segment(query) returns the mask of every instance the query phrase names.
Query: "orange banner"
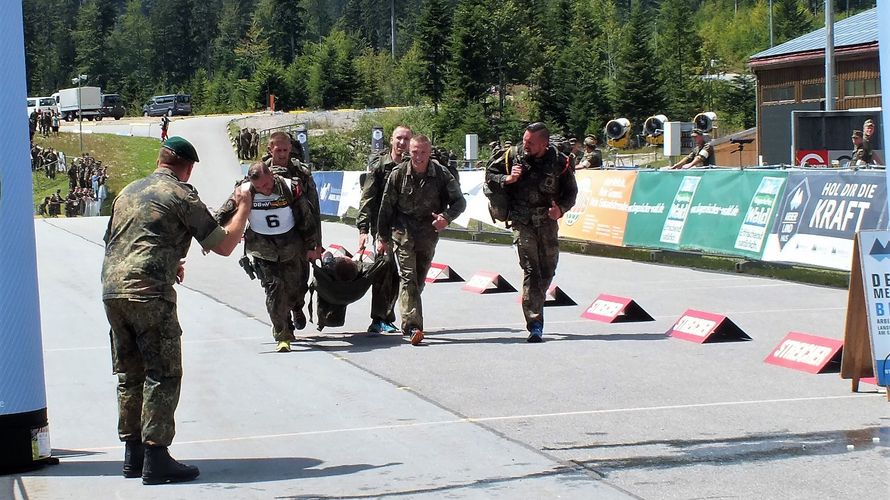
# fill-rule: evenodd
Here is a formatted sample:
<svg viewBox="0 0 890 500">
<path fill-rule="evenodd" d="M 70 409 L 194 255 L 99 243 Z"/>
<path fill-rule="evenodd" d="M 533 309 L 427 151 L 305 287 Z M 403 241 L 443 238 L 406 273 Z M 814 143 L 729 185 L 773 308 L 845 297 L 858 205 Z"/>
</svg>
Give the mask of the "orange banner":
<svg viewBox="0 0 890 500">
<path fill-rule="evenodd" d="M 637 171 L 615 170 L 581 170 L 576 172 L 578 191 L 577 201 L 573 209 L 565 214 L 560 223 L 560 236 L 619 246 L 623 244 L 624 235 L 627 219 L 627 211 L 637 174 Z"/>
</svg>

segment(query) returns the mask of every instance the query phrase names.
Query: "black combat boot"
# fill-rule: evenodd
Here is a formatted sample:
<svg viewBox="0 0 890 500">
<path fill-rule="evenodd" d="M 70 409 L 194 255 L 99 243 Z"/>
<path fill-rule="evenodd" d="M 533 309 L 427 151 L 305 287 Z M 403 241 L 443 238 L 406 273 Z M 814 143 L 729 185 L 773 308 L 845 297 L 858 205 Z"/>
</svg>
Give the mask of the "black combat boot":
<svg viewBox="0 0 890 500">
<path fill-rule="evenodd" d="M 198 477 L 199 471 L 197 467 L 183 464 L 170 457 L 167 447 L 155 446 L 146 445 L 144 451 L 144 463 L 142 471 L 143 484 L 148 485 L 183 482 L 192 480 Z"/>
<path fill-rule="evenodd" d="M 125 442 L 125 453 L 123 469 L 123 476 L 126 478 L 137 478 L 142 476 L 143 463 L 144 459 L 144 448 L 142 442 L 138 440 L 129 440 Z"/>
</svg>

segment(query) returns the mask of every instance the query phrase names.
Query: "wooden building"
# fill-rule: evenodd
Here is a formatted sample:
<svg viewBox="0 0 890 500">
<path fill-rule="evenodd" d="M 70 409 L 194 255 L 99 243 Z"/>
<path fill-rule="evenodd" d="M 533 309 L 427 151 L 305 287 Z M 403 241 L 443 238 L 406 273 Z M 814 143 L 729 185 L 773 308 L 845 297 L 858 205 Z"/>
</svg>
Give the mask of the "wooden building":
<svg viewBox="0 0 890 500">
<path fill-rule="evenodd" d="M 795 110 L 825 110 L 825 56 L 826 36 L 825 27 L 753 55 L 748 65 L 755 75 L 757 83 L 757 120 L 756 135 L 757 150 L 764 164 L 793 164 L 791 145 L 791 112 Z M 878 10 L 874 8 L 834 23 L 836 92 L 835 110 L 875 109 L 881 107 L 881 93 L 878 42 Z"/>
</svg>

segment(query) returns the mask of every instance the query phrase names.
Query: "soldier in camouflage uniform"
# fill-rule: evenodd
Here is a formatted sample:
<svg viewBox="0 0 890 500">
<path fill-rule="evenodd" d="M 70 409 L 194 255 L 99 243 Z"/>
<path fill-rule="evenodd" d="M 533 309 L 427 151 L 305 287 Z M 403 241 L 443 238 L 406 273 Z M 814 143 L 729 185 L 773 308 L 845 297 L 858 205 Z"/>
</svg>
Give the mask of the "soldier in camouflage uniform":
<svg viewBox="0 0 890 500">
<path fill-rule="evenodd" d="M 872 163 L 873 159 L 871 148 L 867 147 L 864 141 L 863 132 L 859 130 L 854 130 L 851 138 L 853 146 L 852 159 L 852 165 L 857 166 L 864 166 Z"/>
<path fill-rule="evenodd" d="M 713 146 L 709 140 L 709 137 L 701 130 L 696 128 L 692 130 L 691 134 L 695 143 L 693 150 L 685 157 L 670 167 L 670 169 L 687 169 L 699 166 L 706 167 L 714 164 L 715 154 Z"/>
<path fill-rule="evenodd" d="M 411 344 L 417 346 L 424 339 L 421 295 L 438 240 L 438 233 L 443 230 L 466 209 L 466 203 L 459 184 L 445 167 L 430 158 L 431 144 L 426 136 L 421 135 L 412 138 L 409 147 L 410 159 L 397 166 L 388 177 L 381 202 L 378 219 L 377 250 L 378 255 L 384 255 L 391 243 L 395 245 L 394 252 L 399 264 L 400 286 L 399 295 L 402 332 L 410 336 Z"/>
<path fill-rule="evenodd" d="M 290 342 L 295 340 L 291 313 L 297 309 L 299 284 L 307 264 L 306 251 L 317 247 L 315 221 L 309 205 L 305 202 L 299 181 L 284 178 L 272 173 L 268 166 L 261 162 L 256 162 L 249 168 L 247 176 L 253 196 L 248 228 L 244 234 L 245 253 L 253 259 L 253 266 L 266 294 L 266 306 L 271 319 L 274 340 L 278 343 L 276 350 L 280 352 L 290 352 Z M 235 214 L 237 208 L 234 198 L 229 198 L 215 215 L 218 222 L 222 225 Z"/>
<path fill-rule="evenodd" d="M 486 170 L 486 184 L 489 191 L 506 199 L 506 221 L 512 226 L 514 243 L 517 247 L 520 265 L 524 272 L 522 302 L 522 307 L 529 333 L 527 342 L 542 342 L 544 324 L 543 307 L 546 293 L 555 274 L 559 255 L 558 232 L 558 220 L 574 206 L 578 190 L 574 173 L 568 158 L 549 143 L 549 133 L 544 123 L 533 123 L 525 129 L 522 146 L 506 148 L 502 155 L 491 160 Z"/>
<path fill-rule="evenodd" d="M 259 141 L 259 135 L 255 127 L 250 130 L 250 141 L 248 159 L 252 160 L 257 157 Z"/>
<path fill-rule="evenodd" d="M 577 169 L 598 169 L 602 168 L 602 156 L 601 151 L 597 148 L 598 141 L 596 137 L 591 135 L 584 138 L 585 151 L 582 156 L 580 161 L 576 166 Z"/>
<path fill-rule="evenodd" d="M 872 163 L 878 165 L 882 165 L 883 161 L 879 154 L 874 151 L 874 144 L 875 140 L 874 136 L 875 132 L 875 122 L 871 119 L 867 119 L 863 125 L 863 148 L 867 150 L 871 155 Z"/>
<path fill-rule="evenodd" d="M 225 229 L 218 225 L 188 180 L 198 156 L 192 145 L 180 137 L 171 137 L 163 145 L 158 155 L 157 168 L 153 173 L 128 185 L 113 202 L 112 212 L 104 238 L 106 245 L 102 274 L 104 307 L 110 324 L 113 371 L 118 375 L 119 437 L 126 445 L 123 473 L 125 477 L 142 477 L 144 484 L 187 481 L 198 477 L 198 468 L 179 463 L 170 457 L 168 450 L 175 433 L 174 412 L 179 400 L 181 376 L 181 331 L 176 312 L 176 294 L 172 285 L 184 279 L 184 259 L 194 236 L 206 251 L 228 256 L 240 241 L 251 203 L 250 192 L 241 190 L 234 196 L 239 209 Z"/>
<path fill-rule="evenodd" d="M 322 230 L 318 192 L 310 170 L 307 166 L 291 155 L 291 137 L 285 132 L 279 131 L 271 134 L 269 138 L 269 145 L 270 157 L 264 162 L 272 172 L 285 178 L 294 180 L 298 183 L 311 213 L 313 225 L 316 229 L 316 248 L 306 248 L 306 260 L 299 283 L 298 295 L 296 305 L 293 311 L 293 322 L 298 331 L 306 327 L 306 317 L 303 308 L 305 304 L 305 297 L 309 287 L 309 276 L 310 266 L 309 261 L 319 259 L 323 253 L 322 242 Z"/>
<path fill-rule="evenodd" d="M 412 130 L 406 126 L 400 125 L 393 130 L 390 142 L 390 150 L 373 157 L 369 163 L 368 171 L 365 175 L 356 223 L 359 234 L 359 249 L 367 248 L 368 236 L 377 234 L 377 225 L 381 202 L 387 180 L 393 169 L 407 157 L 409 144 L 413 134 Z M 399 275 L 392 249 L 387 247 L 387 253 L 377 255 L 387 261 L 379 272 L 372 286 L 371 311 L 371 323 L 367 331 L 372 334 L 391 333 L 400 331 L 394 324 L 396 318 L 394 310 L 398 297 Z"/>
</svg>

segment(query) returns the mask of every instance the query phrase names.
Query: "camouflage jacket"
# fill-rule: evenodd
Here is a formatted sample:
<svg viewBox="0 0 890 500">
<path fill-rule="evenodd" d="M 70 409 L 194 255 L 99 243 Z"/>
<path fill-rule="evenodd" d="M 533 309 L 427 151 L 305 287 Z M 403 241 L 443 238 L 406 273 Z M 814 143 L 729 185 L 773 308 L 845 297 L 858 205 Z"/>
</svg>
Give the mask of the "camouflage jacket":
<svg viewBox="0 0 890 500">
<path fill-rule="evenodd" d="M 290 185 L 280 176 L 275 175 L 275 183 L 273 189 L 273 194 L 282 194 L 288 201 L 294 217 L 295 225 L 290 231 L 279 235 L 266 235 L 254 232 L 248 224 L 244 237 L 245 249 L 247 254 L 260 259 L 272 261 L 286 261 L 296 257 L 305 255 L 305 251 L 316 248 L 317 244 L 317 230 L 312 217 L 311 209 L 296 180 L 292 181 Z M 213 216 L 221 226 L 226 224 L 236 212 L 236 205 L 234 200 L 231 196 Z M 247 181 L 247 179 L 237 182 L 236 187 Z M 256 193 L 252 187 L 251 191 Z"/>
<path fill-rule="evenodd" d="M 377 226 L 379 239 L 385 242 L 391 241 L 391 230 L 401 230 L 415 235 L 433 233 L 433 213 L 441 214 L 449 223 L 459 216 L 466 208 L 466 201 L 458 183 L 447 169 L 431 158 L 426 174 L 421 176 L 414 173 L 408 160 L 399 164 L 388 177 L 381 202 Z"/>
<path fill-rule="evenodd" d="M 548 217 L 547 213 L 554 201 L 564 214 L 574 206 L 578 191 L 575 175 L 566 155 L 559 152 L 551 145 L 541 158 L 530 158 L 521 153 L 521 146 L 514 146 L 504 150 L 500 155 L 491 159 L 486 169 L 485 181 L 489 189 L 494 192 L 503 192 L 508 199 L 507 214 L 510 221 L 526 224 L 543 222 Z M 511 184 L 504 183 L 512 165 L 519 163 L 524 171 L 517 181 Z"/>
<path fill-rule="evenodd" d="M 697 157 L 701 157 L 702 161 L 698 166 L 710 166 L 714 164 L 715 154 L 713 146 L 710 142 L 706 142 L 699 146 L 695 146 L 691 152 L 684 158 L 684 165 L 692 161 Z"/>
<path fill-rule="evenodd" d="M 861 145 L 855 149 L 852 154 L 854 164 L 871 164 L 873 161 L 873 151 L 869 142 L 863 141 Z"/>
<path fill-rule="evenodd" d="M 602 156 L 601 152 L 597 147 L 593 151 L 589 152 L 584 152 L 582 157 L 580 161 L 575 168 L 579 169 L 593 169 L 602 168 Z"/>
<path fill-rule="evenodd" d="M 279 175 L 299 182 L 301 190 L 311 213 L 313 223 L 316 229 L 316 237 L 318 245 L 323 245 L 322 234 L 322 229 L 319 198 L 317 188 L 311 172 L 305 164 L 294 158 L 290 158 L 289 164 L 285 167 L 273 165 L 271 157 L 263 161 L 270 169 L 274 173 Z"/>
<path fill-rule="evenodd" d="M 175 303 L 174 283 L 180 260 L 185 258 L 192 238 L 196 238 L 204 249 L 212 249 L 224 239 L 225 232 L 214 219 L 192 186 L 179 180 L 170 169 L 159 167 L 153 173 L 126 186 L 113 202 L 111 215 L 104 238 L 106 246 L 102 271 L 103 299 L 120 298 L 161 298 Z"/>
<path fill-rule="evenodd" d="M 389 176 L 398 163 L 392 160 L 391 153 L 387 151 L 371 159 L 368 173 L 364 175 L 364 178 L 356 223 L 359 232 L 363 234 L 376 234 L 380 206 L 386 182 Z"/>
</svg>

